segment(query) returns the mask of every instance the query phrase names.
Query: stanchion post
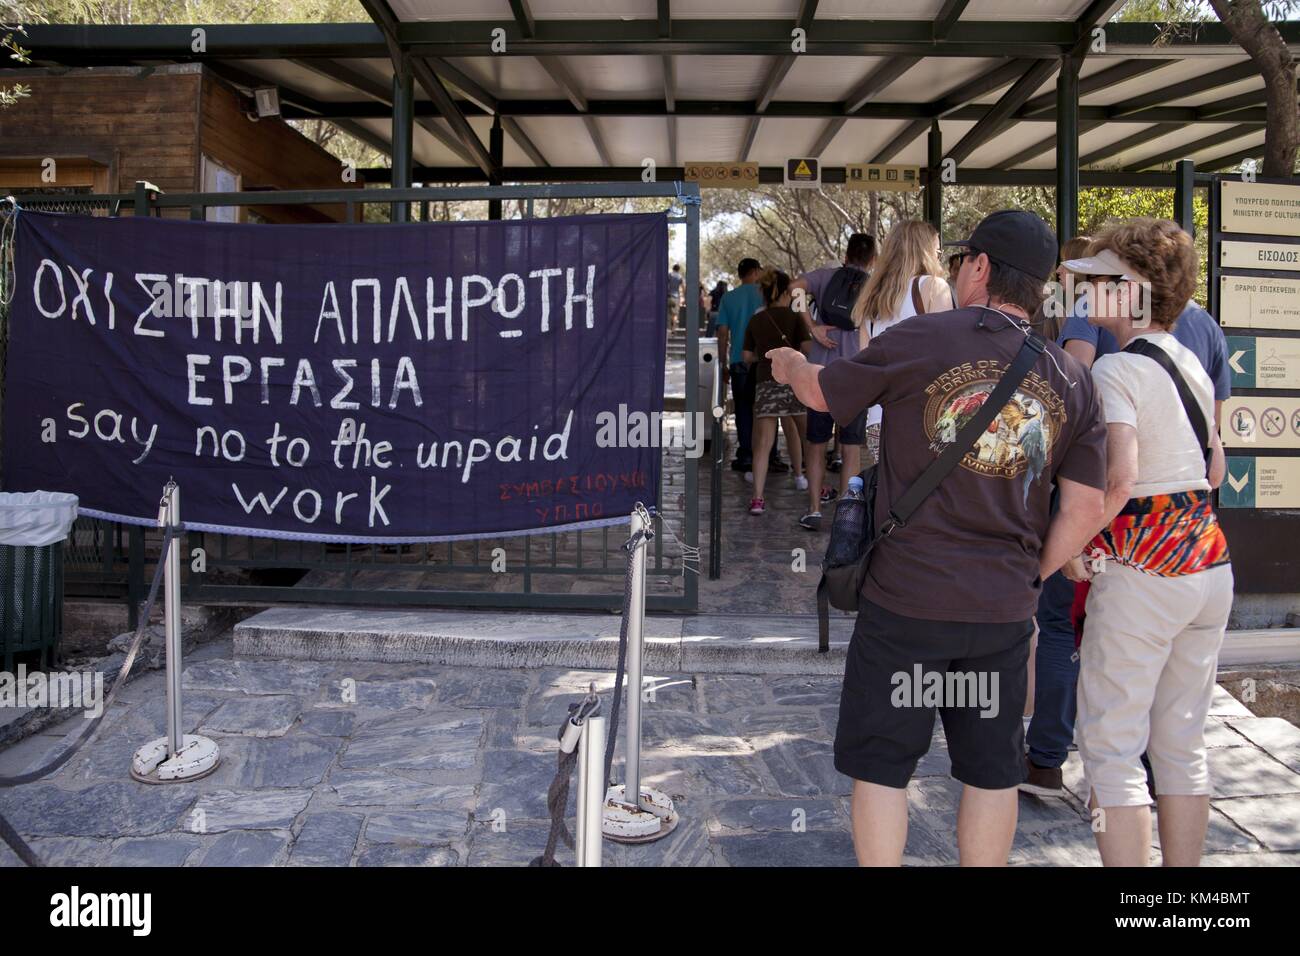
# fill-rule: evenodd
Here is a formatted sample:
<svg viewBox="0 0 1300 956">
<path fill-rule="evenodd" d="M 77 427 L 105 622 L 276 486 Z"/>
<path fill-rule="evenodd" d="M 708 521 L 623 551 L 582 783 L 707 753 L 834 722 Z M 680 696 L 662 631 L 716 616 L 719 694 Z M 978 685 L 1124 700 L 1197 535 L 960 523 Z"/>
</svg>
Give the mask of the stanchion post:
<svg viewBox="0 0 1300 956">
<path fill-rule="evenodd" d="M 177 536 L 180 525 L 179 486 L 170 480 L 164 489 L 165 526 L 173 535 L 165 558 L 164 586 L 165 666 L 166 670 L 168 755 L 174 758 L 182 749 L 181 648 L 180 542 Z"/>
<path fill-rule="evenodd" d="M 625 753 L 625 800 L 629 806 L 640 807 L 640 787 L 641 713 L 643 673 L 643 633 L 645 598 L 645 583 L 646 539 L 639 535 L 649 532 L 650 528 L 644 508 L 639 504 L 632 512 L 630 531 L 633 539 L 638 539 L 631 556 L 632 568 L 631 599 L 629 610 L 627 661 L 627 711 Z"/>
<path fill-rule="evenodd" d="M 671 798 L 661 791 L 641 786 L 640 759 L 643 668 L 646 554 L 648 536 L 652 535 L 650 514 L 639 501 L 631 515 L 630 536 L 636 542 L 629 555 L 630 581 L 630 599 L 627 611 L 626 685 L 627 701 L 627 724 L 625 732 L 625 783 L 621 786 L 613 786 L 607 791 L 602 809 L 604 837 L 618 843 L 645 843 L 663 838 L 674 830 L 679 820 Z"/>
<path fill-rule="evenodd" d="M 184 733 L 181 685 L 182 663 L 180 520 L 179 488 L 173 479 L 164 487 L 157 523 L 170 534 L 163 560 L 163 611 L 165 635 L 166 735 L 139 748 L 133 756 L 130 773 L 133 779 L 147 783 L 166 783 L 198 779 L 214 771 L 220 759 L 219 749 L 215 742 L 201 735 Z"/>
<path fill-rule="evenodd" d="M 579 785 L 577 799 L 576 850 L 576 865 L 580 867 L 600 867 L 602 863 L 602 843 L 603 811 L 606 784 L 603 763 L 606 740 L 606 718 L 602 716 L 590 716 L 585 719 L 579 745 Z"/>
</svg>

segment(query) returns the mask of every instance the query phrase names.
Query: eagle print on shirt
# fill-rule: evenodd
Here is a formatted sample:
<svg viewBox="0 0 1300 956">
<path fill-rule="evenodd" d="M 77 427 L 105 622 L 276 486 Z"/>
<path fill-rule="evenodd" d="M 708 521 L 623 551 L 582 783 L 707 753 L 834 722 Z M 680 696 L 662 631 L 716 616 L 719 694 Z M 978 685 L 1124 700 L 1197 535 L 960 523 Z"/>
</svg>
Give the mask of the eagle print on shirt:
<svg viewBox="0 0 1300 956">
<path fill-rule="evenodd" d="M 981 475 L 1021 480 L 1023 490 L 1022 499 L 1026 506 L 1032 486 L 1049 467 L 1052 449 L 1067 419 L 1063 401 L 1047 381 L 1031 371 L 1014 394 L 961 461 L 962 467 Z M 923 423 L 932 450 L 938 455 L 952 442 L 989 397 L 1007 366 L 995 359 L 961 364 L 945 372 L 927 387 Z"/>
</svg>

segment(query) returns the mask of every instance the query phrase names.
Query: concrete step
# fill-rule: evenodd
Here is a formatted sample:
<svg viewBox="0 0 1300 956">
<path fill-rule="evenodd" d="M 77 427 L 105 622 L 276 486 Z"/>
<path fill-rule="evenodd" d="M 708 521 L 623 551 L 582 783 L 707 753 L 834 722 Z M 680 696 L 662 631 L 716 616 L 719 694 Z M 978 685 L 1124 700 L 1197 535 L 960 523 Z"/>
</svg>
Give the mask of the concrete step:
<svg viewBox="0 0 1300 956">
<path fill-rule="evenodd" d="M 521 667 L 554 666 L 584 669 L 613 669 L 616 665 L 620 618 L 612 613 L 563 613 L 439 610 L 373 610 L 346 608 L 276 607 L 259 613 L 234 627 L 235 652 L 240 656 L 327 661 L 431 662 L 454 666 Z M 834 612 L 831 621 L 831 648 L 828 654 L 817 654 L 817 619 L 811 615 L 742 615 L 646 616 L 646 672 L 841 675 L 854 617 Z M 1300 627 L 1227 632 L 1219 666 L 1239 668 L 1243 665 L 1300 663 Z"/>
<path fill-rule="evenodd" d="M 461 666 L 508 667 L 559 666 L 611 670 L 616 666 L 620 617 L 612 613 L 539 613 L 496 611 L 418 610 L 376 610 L 280 607 L 266 610 L 238 624 L 234 631 L 235 651 L 240 656 L 316 660 L 431 662 Z M 850 616 L 836 614 L 831 623 L 831 652 L 818 655 L 815 616 L 647 616 L 645 622 L 646 670 L 659 672 L 807 674 L 841 674 L 853 622 Z"/>
</svg>

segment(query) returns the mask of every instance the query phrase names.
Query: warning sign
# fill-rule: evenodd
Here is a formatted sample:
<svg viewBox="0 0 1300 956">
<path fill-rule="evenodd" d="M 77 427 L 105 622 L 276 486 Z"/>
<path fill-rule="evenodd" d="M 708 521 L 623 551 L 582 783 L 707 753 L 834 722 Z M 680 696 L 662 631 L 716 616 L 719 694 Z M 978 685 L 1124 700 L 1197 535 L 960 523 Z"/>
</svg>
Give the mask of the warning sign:
<svg viewBox="0 0 1300 956">
<path fill-rule="evenodd" d="M 760 179 L 758 163 L 746 162 L 721 163 L 713 162 L 687 162 L 684 171 L 686 181 L 698 183 L 702 186 L 717 188 L 758 188 Z"/>
<path fill-rule="evenodd" d="M 1254 396 L 1247 397 L 1233 396 L 1224 406 L 1221 435 L 1224 446 L 1239 448 L 1246 446 L 1273 448 L 1300 448 L 1300 400 L 1293 398 Z"/>
<path fill-rule="evenodd" d="M 788 186 L 811 188 L 819 188 L 821 184 L 821 170 L 819 160 L 812 158 L 795 158 L 786 160 L 784 182 Z"/>
<path fill-rule="evenodd" d="M 845 181 L 846 188 L 857 191 L 888 191 L 911 192 L 919 191 L 921 187 L 920 166 L 869 164 L 850 164 L 845 167 L 846 176 Z"/>
</svg>

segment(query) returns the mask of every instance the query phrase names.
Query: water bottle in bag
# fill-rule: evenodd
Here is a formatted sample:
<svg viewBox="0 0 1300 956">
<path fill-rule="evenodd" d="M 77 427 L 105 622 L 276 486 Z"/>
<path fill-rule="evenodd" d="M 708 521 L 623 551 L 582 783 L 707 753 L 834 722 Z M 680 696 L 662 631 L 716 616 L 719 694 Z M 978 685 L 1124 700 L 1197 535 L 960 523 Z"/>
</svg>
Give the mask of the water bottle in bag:
<svg viewBox="0 0 1300 956">
<path fill-rule="evenodd" d="M 864 493 L 863 479 L 859 476 L 852 476 L 849 481 L 848 491 L 836 504 L 825 561 L 827 568 L 855 564 L 861 557 L 868 520 L 867 510 L 868 506 Z"/>
</svg>

